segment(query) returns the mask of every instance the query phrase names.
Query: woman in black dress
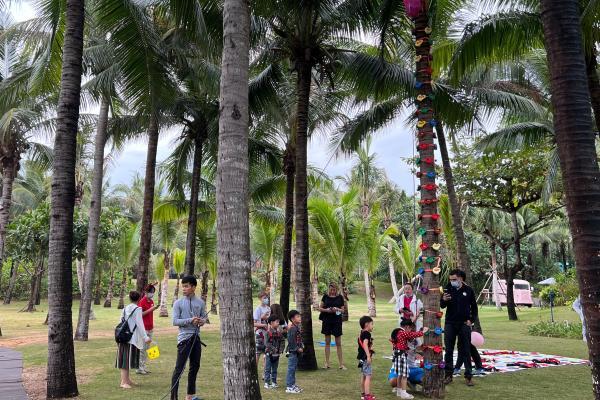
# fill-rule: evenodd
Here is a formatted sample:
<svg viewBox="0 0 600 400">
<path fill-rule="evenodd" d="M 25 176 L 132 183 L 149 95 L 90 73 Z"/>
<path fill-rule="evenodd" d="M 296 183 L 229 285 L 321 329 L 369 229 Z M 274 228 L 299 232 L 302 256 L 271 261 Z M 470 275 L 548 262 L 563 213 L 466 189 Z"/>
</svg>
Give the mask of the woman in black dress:
<svg viewBox="0 0 600 400">
<path fill-rule="evenodd" d="M 344 310 L 344 299 L 342 295 L 338 294 L 338 288 L 336 283 L 330 283 L 328 289 L 328 293 L 323 296 L 319 308 L 320 314 L 319 318 L 322 322 L 322 328 L 321 333 L 325 335 L 325 364 L 324 369 L 330 369 L 330 356 L 331 336 L 335 336 L 335 342 L 336 350 L 339 362 L 339 368 L 345 370 L 346 368 L 343 363 L 342 342 L 341 338 L 342 334 L 342 314 Z"/>
</svg>

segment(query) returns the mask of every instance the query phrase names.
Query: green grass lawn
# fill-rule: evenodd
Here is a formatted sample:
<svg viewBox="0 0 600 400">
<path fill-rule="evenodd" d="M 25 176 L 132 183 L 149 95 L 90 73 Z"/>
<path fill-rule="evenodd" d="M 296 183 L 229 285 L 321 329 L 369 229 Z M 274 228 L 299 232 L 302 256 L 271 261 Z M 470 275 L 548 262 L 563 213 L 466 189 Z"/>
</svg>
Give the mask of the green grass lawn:
<svg viewBox="0 0 600 400">
<path fill-rule="evenodd" d="M 176 353 L 176 332 L 170 323 L 170 318 L 155 318 L 157 329 L 156 339 L 161 351 L 161 357 L 150 364 L 151 376 L 132 376 L 137 386 L 127 393 L 119 388 L 118 370 L 114 369 L 115 347 L 112 331 L 119 318 L 119 310 L 94 306 L 98 320 L 91 322 L 91 341 L 76 344 L 76 359 L 80 385 L 81 399 L 125 399 L 131 397 L 159 400 L 168 390 Z M 593 398 L 589 366 L 565 366 L 492 375 L 477 379 L 475 388 L 468 388 L 458 379 L 448 387 L 447 399 L 589 399 Z M 302 399 L 342 399 L 359 398 L 359 374 L 356 365 L 356 339 L 359 329 L 357 321 L 366 309 L 366 301 L 357 294 L 350 302 L 350 321 L 344 324 L 344 350 L 348 371 L 339 371 L 335 361 L 332 369 L 297 373 L 297 384 L 305 390 L 301 395 L 286 395 L 283 389 L 263 391 L 264 399 L 282 399 L 290 396 Z M 587 349 L 581 340 L 535 337 L 527 335 L 527 324 L 549 319 L 549 310 L 521 309 L 518 322 L 509 322 L 505 310 L 501 311 L 484 306 L 481 310 L 481 320 L 485 335 L 487 348 L 529 351 L 583 358 L 587 358 Z M 0 323 L 4 336 L 0 338 L 0 346 L 9 345 L 23 352 L 26 367 L 38 371 L 46 364 L 45 328 L 42 324 L 46 314 L 46 305 L 41 305 L 36 313 L 17 313 L 25 304 L 17 303 L 9 306 L 0 306 Z M 376 356 L 374 360 L 374 394 L 380 399 L 394 399 L 386 380 L 391 361 L 382 358 L 391 351 L 388 339 L 390 331 L 397 325 L 397 318 L 386 298 L 380 297 L 374 331 Z M 211 316 L 211 323 L 201 336 L 208 346 L 204 350 L 198 382 L 199 392 L 206 399 L 222 399 L 222 370 L 218 316 Z M 578 321 L 577 315 L 568 308 L 560 308 L 555 311 L 556 320 Z M 286 359 L 282 359 L 279 368 L 279 383 L 285 383 Z M 321 341 L 319 322 L 315 313 L 315 342 Z M 316 347 L 319 363 L 323 364 L 323 347 Z M 181 399 L 186 385 L 181 384 Z M 73 315 L 77 316 L 76 303 Z M 334 351 L 331 358 L 336 360 Z M 22 344 L 28 341 L 34 344 Z"/>
</svg>

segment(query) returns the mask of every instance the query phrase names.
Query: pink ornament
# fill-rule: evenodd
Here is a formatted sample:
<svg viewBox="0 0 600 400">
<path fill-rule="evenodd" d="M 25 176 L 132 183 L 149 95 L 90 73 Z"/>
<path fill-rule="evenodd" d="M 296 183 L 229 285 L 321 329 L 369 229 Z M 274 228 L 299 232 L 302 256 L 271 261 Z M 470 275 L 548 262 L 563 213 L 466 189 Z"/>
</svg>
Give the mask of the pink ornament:
<svg viewBox="0 0 600 400">
<path fill-rule="evenodd" d="M 480 333 L 473 331 L 471 334 L 471 344 L 476 347 L 478 348 L 484 345 L 484 338 Z"/>
<path fill-rule="evenodd" d="M 410 18 L 414 18 L 417 17 L 424 7 L 423 0 L 404 0 L 404 5 L 406 13 Z"/>
</svg>

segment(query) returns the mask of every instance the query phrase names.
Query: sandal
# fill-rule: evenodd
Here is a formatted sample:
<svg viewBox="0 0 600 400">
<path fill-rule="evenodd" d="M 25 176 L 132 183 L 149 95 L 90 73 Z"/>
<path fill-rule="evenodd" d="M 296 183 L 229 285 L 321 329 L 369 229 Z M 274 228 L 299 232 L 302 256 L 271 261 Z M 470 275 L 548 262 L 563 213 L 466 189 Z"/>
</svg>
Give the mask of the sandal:
<svg viewBox="0 0 600 400">
<path fill-rule="evenodd" d="M 338 368 L 341 370 L 348 370 L 346 369 L 348 368 L 343 365 Z"/>
<path fill-rule="evenodd" d="M 329 365 L 325 365 L 321 368 L 325 370 L 327 369 L 330 369 L 330 366 Z"/>
</svg>

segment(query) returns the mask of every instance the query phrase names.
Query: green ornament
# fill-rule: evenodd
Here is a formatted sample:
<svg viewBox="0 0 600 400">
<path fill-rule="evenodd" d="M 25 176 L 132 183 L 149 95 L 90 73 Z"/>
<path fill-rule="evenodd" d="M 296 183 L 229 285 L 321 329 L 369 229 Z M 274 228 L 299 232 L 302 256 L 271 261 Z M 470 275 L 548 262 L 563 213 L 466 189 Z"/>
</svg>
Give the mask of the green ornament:
<svg viewBox="0 0 600 400">
<path fill-rule="evenodd" d="M 418 231 L 418 233 L 420 236 L 424 236 L 426 234 L 427 230 L 425 228 L 421 227 L 420 227 Z"/>
<path fill-rule="evenodd" d="M 431 264 L 435 261 L 435 257 L 431 256 L 427 257 L 426 262 L 430 264 Z"/>
</svg>

